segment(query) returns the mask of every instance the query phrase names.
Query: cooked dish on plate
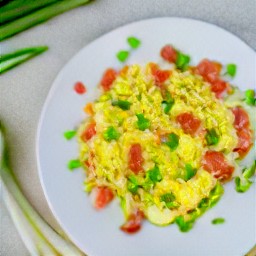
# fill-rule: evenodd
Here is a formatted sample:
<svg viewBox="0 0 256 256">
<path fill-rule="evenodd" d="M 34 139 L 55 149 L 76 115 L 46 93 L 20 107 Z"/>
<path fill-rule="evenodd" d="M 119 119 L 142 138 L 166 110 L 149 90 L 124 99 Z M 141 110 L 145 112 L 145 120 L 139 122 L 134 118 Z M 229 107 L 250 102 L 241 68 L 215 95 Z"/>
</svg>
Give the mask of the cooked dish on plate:
<svg viewBox="0 0 256 256">
<path fill-rule="evenodd" d="M 139 230 L 145 219 L 156 225 L 162 226 L 177 223 L 181 231 L 187 231 L 191 229 L 196 219 L 216 203 L 224 192 L 223 184 L 234 179 L 239 192 L 245 192 L 251 185 L 251 178 L 255 171 L 255 162 L 250 166 L 245 167 L 240 164 L 252 148 L 254 143 L 255 101 L 254 90 L 249 90 L 245 93 L 233 86 L 228 80 L 235 75 L 236 68 L 234 64 L 224 65 L 208 59 L 204 59 L 195 66 L 190 66 L 190 57 L 170 45 L 162 47 L 160 54 L 163 59 L 158 63 L 148 63 L 142 66 L 137 64 L 125 66 L 120 70 L 109 68 L 105 71 L 99 83 L 100 95 L 95 101 L 86 105 L 85 110 L 89 115 L 82 123 L 77 132 L 80 153 L 79 160 L 86 173 L 85 190 L 91 194 L 94 199 L 94 208 L 99 209 L 106 207 L 115 197 L 119 199 L 126 221 L 120 228 L 127 233 L 133 233 Z"/>
</svg>

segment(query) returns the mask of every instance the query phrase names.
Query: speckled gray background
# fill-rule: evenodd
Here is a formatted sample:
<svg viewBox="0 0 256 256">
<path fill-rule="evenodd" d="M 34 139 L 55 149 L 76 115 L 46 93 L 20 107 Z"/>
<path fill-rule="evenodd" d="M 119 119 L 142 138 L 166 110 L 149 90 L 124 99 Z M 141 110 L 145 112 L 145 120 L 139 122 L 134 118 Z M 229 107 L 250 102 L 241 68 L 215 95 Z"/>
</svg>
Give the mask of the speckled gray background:
<svg viewBox="0 0 256 256">
<path fill-rule="evenodd" d="M 8 128 L 8 141 L 10 146 L 12 166 L 27 197 L 36 208 L 53 226 L 58 227 L 49 210 L 40 186 L 36 167 L 35 148 L 35 137 L 37 125 L 42 107 L 52 82 L 60 69 L 78 50 L 101 35 L 130 22 L 147 18 L 166 16 L 189 17 L 213 23 L 228 30 L 238 36 L 256 50 L 256 25 L 255 21 L 256 5 L 256 0 L 145 0 L 96 0 L 89 5 L 73 10 L 19 35 L 0 43 L 0 49 L 5 52 L 24 47 L 35 45 L 48 45 L 51 49 L 44 54 L 13 70 L 0 77 L 0 117 Z M 29 255 L 17 233 L 0 197 L 0 256 L 22 256 Z"/>
</svg>

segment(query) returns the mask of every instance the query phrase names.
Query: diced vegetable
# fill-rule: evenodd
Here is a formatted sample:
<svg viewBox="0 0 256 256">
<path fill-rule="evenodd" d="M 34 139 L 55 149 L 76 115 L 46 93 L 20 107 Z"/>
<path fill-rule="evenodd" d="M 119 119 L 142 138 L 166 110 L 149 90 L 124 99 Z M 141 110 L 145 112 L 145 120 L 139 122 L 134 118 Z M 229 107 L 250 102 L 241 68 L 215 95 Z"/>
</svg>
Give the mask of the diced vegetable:
<svg viewBox="0 0 256 256">
<path fill-rule="evenodd" d="M 208 145 L 214 145 L 218 144 L 219 140 L 219 137 L 215 129 L 212 129 L 208 130 L 206 135 L 205 137 Z"/>
<path fill-rule="evenodd" d="M 171 98 L 170 100 L 166 101 L 162 101 L 162 107 L 164 111 L 165 114 L 168 114 L 174 104 L 174 100 Z"/>
<path fill-rule="evenodd" d="M 249 105 L 256 105 L 255 91 L 251 89 L 247 90 L 245 92 L 245 102 Z"/>
<path fill-rule="evenodd" d="M 162 180 L 162 176 L 158 166 L 156 166 L 152 169 L 147 171 L 147 175 L 152 182 L 154 183 L 158 182 Z"/>
<path fill-rule="evenodd" d="M 139 187 L 138 182 L 135 176 L 133 175 L 132 175 L 128 177 L 128 180 L 127 187 L 130 192 L 134 194 L 137 193 Z"/>
<path fill-rule="evenodd" d="M 236 75 L 237 67 L 235 64 L 228 64 L 226 68 L 227 69 L 226 73 L 232 77 L 232 78 Z"/>
<path fill-rule="evenodd" d="M 142 149 L 140 144 L 138 143 L 134 144 L 132 144 L 129 151 L 129 168 L 136 174 L 137 174 L 141 171 L 143 171 L 143 169 L 142 165 L 144 161 L 144 159 L 142 155 Z"/>
<path fill-rule="evenodd" d="M 164 143 L 172 150 L 172 151 L 176 149 L 178 147 L 179 143 L 179 136 L 174 133 L 172 133 L 168 135 L 168 141 Z"/>
<path fill-rule="evenodd" d="M 255 174 L 256 170 L 256 159 L 250 168 L 246 168 L 244 169 L 242 174 L 245 179 L 249 179 L 250 178 Z"/>
<path fill-rule="evenodd" d="M 71 130 L 64 132 L 64 137 L 68 140 L 72 139 L 76 134 L 77 132 L 74 130 Z"/>
<path fill-rule="evenodd" d="M 80 160 L 76 159 L 72 159 L 74 160 L 70 160 L 68 163 L 68 167 L 71 171 L 77 168 L 81 167 L 81 163 Z"/>
<path fill-rule="evenodd" d="M 90 0 L 64 0 L 62 1 L 57 1 L 54 3 L 50 5 L 45 6 L 45 7 L 40 9 L 21 17 L 16 19 L 11 22 L 5 24 L 0 27 L 0 41 L 1 41 L 10 37 L 31 27 L 46 21 L 47 20 L 57 15 L 65 12 L 74 8 L 90 2 Z"/>
<path fill-rule="evenodd" d="M 129 110 L 131 105 L 131 103 L 125 100 L 116 100 L 118 101 L 113 101 L 112 104 L 113 106 L 117 106 L 124 110 Z"/>
<path fill-rule="evenodd" d="M 131 48 L 135 49 L 139 47 L 141 43 L 140 40 L 134 37 L 128 37 L 127 40 L 128 44 L 132 47 Z"/>
<path fill-rule="evenodd" d="M 178 69 L 182 70 L 183 72 L 186 69 L 190 61 L 190 56 L 187 55 L 182 53 L 179 50 L 177 53 L 177 58 L 175 63 Z"/>
<path fill-rule="evenodd" d="M 42 53 L 47 50 L 48 50 L 48 47 L 46 46 L 38 46 L 36 47 L 26 48 L 15 51 L 16 52 L 0 55 L 0 74 L 2 74 L 7 71 L 28 60 Z M 1 36 L 1 32 L 0 33 L 0 38 Z M 1 27 L 0 30 L 1 31 Z"/>
<path fill-rule="evenodd" d="M 125 62 L 129 56 L 129 52 L 125 50 L 122 50 L 118 52 L 116 56 L 117 56 L 118 60 L 121 62 Z"/>
<path fill-rule="evenodd" d="M 186 164 L 185 167 L 185 171 L 184 180 L 187 181 L 191 179 L 193 177 L 194 177 L 197 171 L 196 169 L 191 166 L 191 164 Z"/>
<path fill-rule="evenodd" d="M 224 218 L 216 218 L 212 220 L 212 224 L 215 224 L 213 225 L 218 224 L 222 224 L 226 221 L 225 220 Z"/>
<path fill-rule="evenodd" d="M 179 206 L 177 202 L 175 202 L 175 195 L 172 193 L 166 193 L 162 195 L 161 194 L 160 201 L 166 202 L 165 203 L 167 207 L 168 208 L 170 209 L 175 208 Z"/>
<path fill-rule="evenodd" d="M 137 120 L 137 125 L 140 131 L 141 130 L 143 131 L 150 127 L 150 123 L 149 119 L 145 118 L 143 114 L 136 114 L 138 121 Z"/>
<path fill-rule="evenodd" d="M 120 137 L 120 133 L 112 126 L 111 126 L 109 127 L 108 127 L 106 131 L 103 134 L 104 139 L 108 141 L 115 140 L 116 140 Z"/>
</svg>

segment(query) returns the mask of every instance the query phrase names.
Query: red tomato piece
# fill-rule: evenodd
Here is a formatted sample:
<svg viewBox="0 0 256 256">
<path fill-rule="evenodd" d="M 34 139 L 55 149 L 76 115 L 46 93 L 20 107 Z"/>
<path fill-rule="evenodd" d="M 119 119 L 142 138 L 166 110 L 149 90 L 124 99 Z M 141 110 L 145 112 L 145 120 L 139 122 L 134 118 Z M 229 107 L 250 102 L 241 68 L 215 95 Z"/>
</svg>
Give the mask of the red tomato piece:
<svg viewBox="0 0 256 256">
<path fill-rule="evenodd" d="M 133 233 L 137 232 L 141 229 L 141 225 L 144 218 L 144 216 L 143 212 L 138 210 L 136 213 L 132 214 L 129 216 L 127 221 L 120 227 L 122 231 L 123 231 L 130 234 Z"/>
<path fill-rule="evenodd" d="M 220 98 L 222 93 L 228 88 L 228 83 L 223 80 L 219 79 L 216 80 L 216 81 L 211 84 L 211 91 L 214 92 L 217 98 Z"/>
<path fill-rule="evenodd" d="M 110 90 L 112 84 L 116 78 L 117 73 L 114 69 L 110 68 L 108 69 L 107 69 L 104 73 L 100 83 L 103 88 L 104 91 L 106 91 Z"/>
<path fill-rule="evenodd" d="M 168 70 L 157 70 L 154 76 L 155 77 L 155 81 L 156 85 L 161 87 L 164 82 L 170 77 L 171 72 Z"/>
<path fill-rule="evenodd" d="M 175 63 L 177 58 L 177 52 L 171 45 L 168 45 L 164 46 L 161 50 L 160 54 L 163 59 L 171 63 Z"/>
<path fill-rule="evenodd" d="M 95 130 L 96 124 L 94 123 L 92 123 L 88 125 L 84 132 L 81 136 L 81 139 L 85 142 L 91 139 L 96 133 L 96 128 Z"/>
<path fill-rule="evenodd" d="M 109 188 L 105 187 L 98 187 L 97 190 L 96 198 L 95 203 L 94 205 L 96 209 L 102 209 L 113 200 L 114 196 L 114 193 Z"/>
<path fill-rule="evenodd" d="M 242 158 L 247 154 L 250 149 L 252 145 L 252 142 L 251 133 L 249 129 L 244 129 L 242 130 L 237 130 L 238 142 L 236 148 L 232 151 L 240 153 L 239 154 L 240 158 Z"/>
<path fill-rule="evenodd" d="M 184 132 L 190 134 L 190 135 L 194 135 L 200 126 L 201 125 L 201 121 L 193 116 L 193 114 L 189 113 L 182 113 L 176 117 L 176 121 L 180 124 Z"/>
<path fill-rule="evenodd" d="M 74 89 L 76 93 L 80 94 L 84 94 L 86 92 L 86 88 L 84 84 L 81 82 L 76 82 L 74 86 Z"/>
<path fill-rule="evenodd" d="M 225 157 L 222 152 L 211 151 L 207 151 L 204 156 L 203 161 L 203 168 L 210 173 L 216 178 L 222 181 L 226 181 L 230 179 L 234 170 L 234 167 L 228 164 L 226 161 Z"/>
<path fill-rule="evenodd" d="M 249 126 L 249 117 L 247 113 L 243 108 L 239 107 L 236 107 L 232 109 L 232 111 L 235 117 L 234 125 L 235 129 L 240 130 L 238 129 L 248 128 Z"/>
<path fill-rule="evenodd" d="M 142 149 L 140 144 L 135 144 L 131 145 L 129 153 L 129 168 L 136 174 L 143 170 L 142 163 L 143 165 L 144 160 L 142 154 Z"/>
</svg>

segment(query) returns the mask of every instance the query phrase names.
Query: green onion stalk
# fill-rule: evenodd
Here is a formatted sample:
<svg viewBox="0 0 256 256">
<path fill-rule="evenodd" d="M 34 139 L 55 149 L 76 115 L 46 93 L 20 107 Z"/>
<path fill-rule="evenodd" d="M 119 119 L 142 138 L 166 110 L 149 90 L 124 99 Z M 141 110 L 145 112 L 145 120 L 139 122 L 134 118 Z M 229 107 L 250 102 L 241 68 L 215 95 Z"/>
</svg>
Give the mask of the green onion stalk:
<svg viewBox="0 0 256 256">
<path fill-rule="evenodd" d="M 58 233 L 47 224 L 42 218 L 33 208 L 22 193 L 22 192 L 13 172 L 9 167 L 9 161 L 4 129 L 2 122 L 0 120 L 0 183 L 2 180 L 3 193 L 4 197 L 3 197 L 11 216 L 23 240 L 31 255 L 68 255 L 77 256 L 84 255 L 79 249 L 72 244 L 64 234 Z"/>
</svg>

